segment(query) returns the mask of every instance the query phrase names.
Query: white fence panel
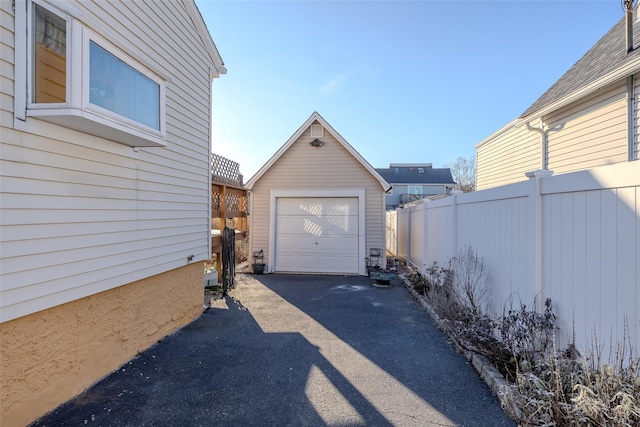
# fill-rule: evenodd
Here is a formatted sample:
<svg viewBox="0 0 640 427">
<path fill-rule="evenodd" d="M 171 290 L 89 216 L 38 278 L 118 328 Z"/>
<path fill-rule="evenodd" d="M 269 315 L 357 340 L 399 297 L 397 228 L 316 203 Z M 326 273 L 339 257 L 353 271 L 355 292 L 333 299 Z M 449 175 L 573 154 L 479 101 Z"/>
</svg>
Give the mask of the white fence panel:
<svg viewBox="0 0 640 427">
<path fill-rule="evenodd" d="M 410 263 L 423 272 L 423 266 L 425 262 L 425 230 L 426 226 L 425 219 L 425 207 L 424 203 L 420 203 L 410 208 L 410 227 L 409 250 L 409 259 Z"/>
<path fill-rule="evenodd" d="M 433 201 L 423 201 L 411 207 L 397 210 L 388 228 L 395 229 L 397 256 L 405 258 L 422 271 L 434 262 L 445 263 L 462 248 L 470 246 L 482 257 L 491 275 L 491 303 L 498 314 L 511 303 L 516 308 L 522 303 L 542 309 L 545 298 L 551 298 L 558 320 L 560 345 L 564 346 L 574 332 L 578 349 L 590 346 L 595 331 L 600 344 L 609 348 L 610 340 L 618 341 L 623 338 L 624 328 L 628 327 L 633 345 L 637 349 L 640 343 L 640 162 L 630 162 L 555 176 L 537 177 L 528 181 Z"/>
<path fill-rule="evenodd" d="M 454 224 L 452 199 L 448 198 L 426 203 L 427 212 L 426 217 L 427 222 L 426 227 L 426 238 L 423 244 L 426 248 L 423 263 L 424 266 L 429 267 L 434 261 L 443 266 L 455 253 L 453 236 Z"/>
<path fill-rule="evenodd" d="M 396 256 L 398 252 L 397 225 L 397 218 L 398 214 L 397 211 L 386 211 L 386 250 L 393 255 Z"/>
<path fill-rule="evenodd" d="M 490 301 L 494 309 L 499 313 L 512 304 L 517 308 L 523 303 L 530 307 L 534 303 L 535 295 L 533 268 L 533 252 L 532 229 L 534 212 L 529 212 L 529 194 L 518 197 L 469 203 L 461 202 L 458 206 L 457 224 L 458 228 L 457 250 L 470 246 L 482 256 L 486 267 L 490 273 L 492 282 L 501 285 L 492 287 L 490 294 Z"/>
<path fill-rule="evenodd" d="M 557 312 L 562 342 L 566 342 L 575 331 L 576 341 L 583 346 L 590 345 L 595 330 L 599 344 L 622 341 L 625 323 L 636 348 L 640 342 L 640 211 L 639 207 L 640 189 L 638 181 L 638 164 L 631 163 L 635 168 L 618 165 L 554 177 L 545 180 L 542 192 L 543 220 L 543 294 L 552 299 Z M 567 191 L 571 183 L 577 191 Z"/>
<path fill-rule="evenodd" d="M 408 209 L 397 210 L 397 253 L 396 255 L 401 258 L 408 259 L 409 243 L 410 236 L 409 223 L 410 213 Z"/>
</svg>

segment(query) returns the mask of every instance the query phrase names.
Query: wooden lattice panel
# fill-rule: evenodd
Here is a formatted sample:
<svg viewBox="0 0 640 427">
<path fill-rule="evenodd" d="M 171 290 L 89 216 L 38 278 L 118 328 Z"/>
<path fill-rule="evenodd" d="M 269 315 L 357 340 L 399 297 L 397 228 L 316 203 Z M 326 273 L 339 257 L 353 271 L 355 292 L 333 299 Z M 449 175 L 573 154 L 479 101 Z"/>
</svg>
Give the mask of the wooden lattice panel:
<svg viewBox="0 0 640 427">
<path fill-rule="evenodd" d="M 211 160 L 212 181 L 220 183 L 238 186 L 242 186 L 239 169 L 239 163 L 238 163 L 213 153 Z"/>
</svg>

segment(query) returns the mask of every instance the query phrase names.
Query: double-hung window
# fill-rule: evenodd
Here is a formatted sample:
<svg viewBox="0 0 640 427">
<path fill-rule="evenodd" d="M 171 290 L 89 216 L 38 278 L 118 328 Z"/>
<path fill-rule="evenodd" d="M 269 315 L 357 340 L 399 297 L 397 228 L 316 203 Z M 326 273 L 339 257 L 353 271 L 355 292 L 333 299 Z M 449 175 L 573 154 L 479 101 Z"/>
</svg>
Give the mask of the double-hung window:
<svg viewBox="0 0 640 427">
<path fill-rule="evenodd" d="M 16 25 L 23 24 L 26 28 L 26 40 L 20 40 L 20 32 L 16 30 L 16 44 L 24 41 L 27 54 L 23 62 L 16 58 L 16 118 L 25 121 L 35 118 L 59 124 L 63 126 L 132 146 L 166 146 L 165 116 L 166 108 L 166 79 L 141 60 L 134 50 L 97 29 L 99 24 L 83 22 L 77 17 L 83 14 L 73 9 L 69 2 L 57 3 L 41 0 L 27 0 L 16 4 Z"/>
</svg>

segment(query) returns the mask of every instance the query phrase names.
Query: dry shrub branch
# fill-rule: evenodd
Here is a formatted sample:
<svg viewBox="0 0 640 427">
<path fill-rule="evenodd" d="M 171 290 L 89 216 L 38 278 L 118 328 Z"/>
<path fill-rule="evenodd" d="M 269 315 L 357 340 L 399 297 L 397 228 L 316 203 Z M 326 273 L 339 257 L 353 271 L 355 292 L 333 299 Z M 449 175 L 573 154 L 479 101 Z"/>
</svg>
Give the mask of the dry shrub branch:
<svg viewBox="0 0 640 427">
<path fill-rule="evenodd" d="M 556 320 L 551 299 L 545 301 L 543 313 L 522 303 L 516 308 L 511 300 L 500 316 L 490 315 L 487 300 L 490 278 L 484 262 L 471 247 L 466 247 L 444 265 L 434 264 L 425 269 L 424 275 L 414 271 L 408 276 L 413 288 L 425 299 L 440 318 L 446 331 L 462 348 L 486 356 L 512 385 L 516 391 L 514 404 L 518 411 L 509 415 L 525 426 L 588 426 L 607 427 L 611 426 L 640 427 L 640 361 L 634 354 L 627 323 L 622 341 L 613 345 L 605 362 L 604 347 L 594 332 L 591 348 L 583 350 L 584 356 L 576 351 L 574 342 L 561 351 L 555 346 Z"/>
</svg>

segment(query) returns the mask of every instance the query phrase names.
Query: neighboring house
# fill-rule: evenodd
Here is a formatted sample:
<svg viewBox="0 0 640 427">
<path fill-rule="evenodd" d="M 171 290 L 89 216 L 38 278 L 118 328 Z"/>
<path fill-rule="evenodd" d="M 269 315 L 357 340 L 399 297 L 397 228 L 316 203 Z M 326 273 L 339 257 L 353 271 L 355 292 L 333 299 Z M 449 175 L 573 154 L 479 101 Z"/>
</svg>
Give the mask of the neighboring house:
<svg viewBox="0 0 640 427">
<path fill-rule="evenodd" d="M 433 168 L 431 163 L 417 164 L 396 163 L 391 163 L 388 168 L 377 168 L 376 171 L 386 179 L 393 187 L 391 191 L 387 193 L 386 200 L 386 210 L 392 210 L 404 204 L 427 197 L 437 195 L 448 194 L 454 187 L 456 183 L 453 179 L 449 168 Z"/>
<path fill-rule="evenodd" d="M 26 425 L 79 393 L 173 331 L 198 317 L 202 313 L 203 261 L 211 256 L 210 182 L 212 78 L 227 71 L 194 1 L 69 1 L 19 0 L 0 2 L 2 40 L 0 124 L 1 269 L 0 274 L 0 424 L 8 426 Z"/>
<path fill-rule="evenodd" d="M 621 20 L 551 87 L 519 117 L 476 145 L 477 155 L 476 181 L 477 189 L 484 189 L 528 179 L 524 173 L 540 169 L 553 170 L 555 174 L 581 170 L 604 165 L 638 160 L 638 126 L 640 94 L 640 37 L 640 26 L 634 13 Z M 633 26 L 632 37 L 626 38 L 626 19 Z"/>
<path fill-rule="evenodd" d="M 385 251 L 385 192 L 390 189 L 390 184 L 339 134 L 316 111 L 245 185 L 250 191 L 250 253 L 263 251 L 267 272 L 366 274 L 365 259 L 373 247 Z"/>
</svg>

